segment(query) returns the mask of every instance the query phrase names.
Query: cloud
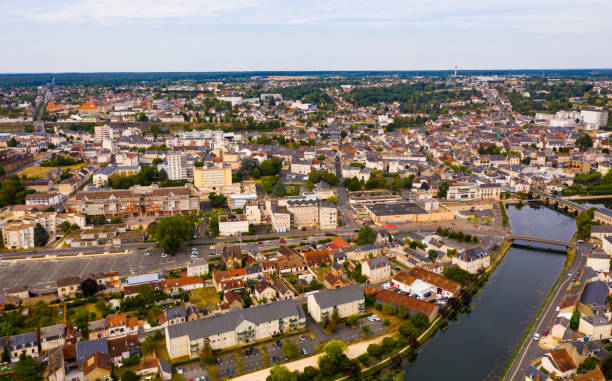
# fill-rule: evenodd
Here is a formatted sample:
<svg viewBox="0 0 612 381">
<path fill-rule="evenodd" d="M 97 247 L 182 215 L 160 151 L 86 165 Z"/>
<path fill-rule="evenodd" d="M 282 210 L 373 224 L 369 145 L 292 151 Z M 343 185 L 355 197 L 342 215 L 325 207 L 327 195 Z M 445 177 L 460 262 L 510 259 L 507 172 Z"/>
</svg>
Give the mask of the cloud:
<svg viewBox="0 0 612 381">
<path fill-rule="evenodd" d="M 463 1 L 451 0 L 312 0 L 308 1 L 282 0 L 63 0 L 59 1 L 39 0 L 22 0 L 1 5 L 5 14 L 10 14 L 27 20 L 49 24 L 97 24 L 105 26 L 119 26 L 125 23 L 148 23 L 182 25 L 280 25 L 314 27 L 412 28 L 419 29 L 516 29 L 541 33 L 594 32 L 609 31 L 608 21 L 612 16 L 612 2 L 608 0 L 583 0 L 579 2 L 567 0 L 467 0 Z"/>
</svg>

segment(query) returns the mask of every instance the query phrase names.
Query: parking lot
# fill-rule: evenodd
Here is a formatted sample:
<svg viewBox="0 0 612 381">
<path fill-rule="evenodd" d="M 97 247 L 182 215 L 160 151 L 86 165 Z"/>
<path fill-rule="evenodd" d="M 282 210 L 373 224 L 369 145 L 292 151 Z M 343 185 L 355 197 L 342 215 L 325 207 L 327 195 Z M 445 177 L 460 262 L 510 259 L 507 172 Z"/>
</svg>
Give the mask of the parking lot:
<svg viewBox="0 0 612 381">
<path fill-rule="evenodd" d="M 308 332 L 281 339 L 283 343 L 289 341 L 297 343 L 300 353 L 299 357 L 309 356 L 316 353 L 316 346 L 334 339 L 350 343 L 363 339 L 362 327 L 367 324 L 370 328 L 369 337 L 374 336 L 387 332 L 382 321 L 371 321 L 366 318 L 360 319 L 357 327 L 351 327 L 343 323 L 339 324 L 333 334 L 328 334 L 312 319 L 308 317 L 307 324 Z M 267 343 L 242 348 L 239 353 L 233 352 L 223 354 L 216 356 L 216 363 L 219 378 L 233 377 L 239 375 L 238 368 L 238 357 L 243 364 L 243 374 L 264 368 L 263 357 L 264 352 L 269 355 L 268 366 L 288 361 L 282 354 L 282 349 L 275 340 Z M 206 367 L 200 364 L 195 364 L 183 366 L 185 379 L 192 380 L 205 376 L 210 380 Z M 247 349 L 254 349 L 254 353 L 246 354 Z M 306 355 L 303 354 L 302 350 L 306 350 Z M 313 333 L 315 338 L 310 337 Z"/>
<path fill-rule="evenodd" d="M 185 247 L 173 256 L 161 257 L 161 251 L 155 248 L 148 256 L 143 249 L 135 249 L 133 253 L 123 254 L 102 254 L 90 256 L 76 256 L 48 259 L 16 260 L 15 263 L 0 267 L 0 289 L 5 289 L 14 286 L 28 284 L 31 289 L 40 289 L 55 287 L 57 279 L 73 276 L 82 276 L 89 273 L 116 271 L 123 274 L 150 272 L 166 268 L 172 268 L 186 265 L 190 260 L 191 248 Z M 198 257 L 208 258 L 210 251 L 208 246 L 200 246 L 198 250 Z M 100 248 L 102 252 L 111 248 Z"/>
</svg>

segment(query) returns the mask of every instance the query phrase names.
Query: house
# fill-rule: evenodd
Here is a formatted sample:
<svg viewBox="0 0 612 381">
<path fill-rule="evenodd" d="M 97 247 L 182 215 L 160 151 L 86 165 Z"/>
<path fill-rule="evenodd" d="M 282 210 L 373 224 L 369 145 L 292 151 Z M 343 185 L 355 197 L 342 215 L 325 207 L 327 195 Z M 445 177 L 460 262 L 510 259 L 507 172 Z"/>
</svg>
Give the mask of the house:
<svg viewBox="0 0 612 381">
<path fill-rule="evenodd" d="M 607 208 L 600 208 L 594 211 L 594 220 L 595 220 L 605 225 L 612 225 L 612 210 L 611 210 Z"/>
<path fill-rule="evenodd" d="M 322 250 L 310 251 L 304 252 L 304 259 L 308 267 L 318 267 L 324 264 L 329 263 L 331 259 L 330 256 L 330 251 L 326 249 Z"/>
<path fill-rule="evenodd" d="M 578 332 L 582 333 L 591 340 L 598 340 L 609 339 L 611 335 L 612 324 L 605 315 L 597 314 L 599 315 L 581 316 L 579 323 Z"/>
<path fill-rule="evenodd" d="M 452 257 L 452 264 L 456 265 L 462 269 L 469 272 L 473 274 L 480 270 L 488 268 L 490 265 L 490 254 L 481 246 L 475 246 L 462 252 Z"/>
<path fill-rule="evenodd" d="M 584 315 L 593 315 L 601 311 L 601 309 L 605 309 L 607 305 L 607 298 L 609 294 L 609 289 L 607 284 L 598 280 L 586 284 L 583 291 L 578 304 L 578 311 Z"/>
<path fill-rule="evenodd" d="M 368 277 L 368 283 L 377 283 L 386 281 L 391 278 L 391 266 L 386 256 L 382 256 L 378 257 L 372 258 L 369 259 L 361 265 L 361 273 Z"/>
<path fill-rule="evenodd" d="M 166 345 L 169 356 L 172 359 L 185 356 L 196 357 L 207 343 L 214 350 L 247 344 L 270 337 L 276 334 L 296 330 L 305 326 L 306 318 L 302 309 L 291 300 L 285 300 L 256 306 L 246 309 L 234 309 L 222 315 L 216 315 L 197 320 L 169 326 L 165 328 Z"/>
<path fill-rule="evenodd" d="M 289 285 L 287 281 L 281 278 L 275 282 L 274 286 L 277 292 L 278 298 L 281 300 L 292 299 L 296 296 L 294 292 Z"/>
<path fill-rule="evenodd" d="M 273 301 L 276 297 L 276 290 L 271 282 L 264 280 L 260 281 L 255 287 L 255 295 L 258 300 Z"/>
<path fill-rule="evenodd" d="M 21 354 L 32 357 L 38 357 L 39 355 L 38 338 L 36 332 L 29 332 L 21 334 L 12 336 L 9 337 L 9 348 L 10 358 L 12 362 L 18 361 Z"/>
<path fill-rule="evenodd" d="M 422 313 L 428 316 L 430 322 L 433 322 L 438 315 L 439 310 L 436 304 L 425 301 L 406 295 L 388 290 L 379 290 L 376 295 L 376 301 L 382 305 L 387 304 L 397 307 L 403 306 L 412 313 Z"/>
<path fill-rule="evenodd" d="M 350 283 L 345 277 L 336 275 L 333 271 L 329 271 L 326 275 L 323 281 L 324 286 L 329 289 L 332 289 L 344 287 L 349 285 Z"/>
<path fill-rule="evenodd" d="M 569 355 L 566 349 L 560 349 L 546 354 L 542 359 L 541 363 L 541 367 L 545 370 L 550 374 L 554 372 L 557 376 L 562 377 L 568 377 L 576 372 L 577 366 Z"/>
<path fill-rule="evenodd" d="M 308 295 L 307 300 L 308 311 L 315 321 L 320 323 L 327 319 L 331 319 L 334 312 L 337 311 L 340 318 L 359 314 L 365 312 L 365 300 L 363 292 L 360 285 L 355 285 L 345 287 L 321 291 Z"/>
<path fill-rule="evenodd" d="M 600 366 L 596 366 L 596 368 L 594 369 L 573 377 L 571 381 L 604 381 L 606 380 L 605 376 L 599 367 Z"/>
<path fill-rule="evenodd" d="M 227 245 L 223 247 L 222 256 L 222 260 L 225 265 L 227 269 L 230 269 L 242 267 L 242 254 L 241 249 L 239 245 Z"/>
<path fill-rule="evenodd" d="M 222 309 L 225 309 L 230 310 L 234 308 L 244 308 L 244 303 L 241 297 L 235 292 L 231 290 L 229 291 L 228 291 L 223 294 L 223 298 Z"/>
<path fill-rule="evenodd" d="M 548 375 L 540 370 L 529 364 L 525 375 L 525 381 L 552 381 L 552 379 L 548 377 Z"/>
<path fill-rule="evenodd" d="M 50 350 L 48 357 L 49 361 L 47 367 L 48 381 L 64 381 L 66 373 L 65 371 L 65 367 L 64 352 L 63 347 L 58 347 Z"/>
<path fill-rule="evenodd" d="M 29 288 L 27 284 L 19 286 L 16 286 L 9 288 L 5 291 L 5 295 L 16 297 L 22 300 L 25 299 L 29 298 Z"/>
<path fill-rule="evenodd" d="M 59 324 L 40 328 L 40 337 L 41 351 L 44 352 L 50 351 L 50 350 L 64 345 L 65 341 L 65 333 L 66 329 L 65 324 L 61 323 Z"/>
<path fill-rule="evenodd" d="M 135 317 L 127 317 L 124 315 L 110 315 L 106 317 L 106 322 L 108 329 L 108 337 L 111 338 L 120 337 L 128 335 L 138 334 L 139 328 L 138 319 Z"/>
<path fill-rule="evenodd" d="M 109 336 L 108 332 L 108 328 L 106 319 L 97 320 L 88 322 L 88 331 L 90 340 L 103 338 L 107 338 Z"/>
<path fill-rule="evenodd" d="M 187 310 L 182 306 L 180 307 L 176 307 L 165 311 L 160 314 L 159 321 L 160 325 L 164 327 L 169 325 L 178 324 L 187 321 Z"/>
<path fill-rule="evenodd" d="M 62 299 L 66 297 L 70 296 L 76 293 L 80 289 L 81 279 L 78 277 L 67 277 L 69 278 L 59 279 L 56 281 L 57 287 L 58 298 Z"/>
<path fill-rule="evenodd" d="M 169 279 L 162 282 L 162 287 L 165 292 L 172 295 L 178 294 L 181 290 L 184 291 L 189 291 L 198 288 L 204 288 L 204 281 L 202 278 L 190 276 L 185 277 Z"/>
<path fill-rule="evenodd" d="M 209 272 L 209 265 L 205 258 L 199 258 L 191 261 L 187 266 L 187 277 L 194 277 L 207 275 Z"/>
<path fill-rule="evenodd" d="M 137 335 L 132 335 L 128 336 L 112 339 L 108 339 L 108 353 L 111 359 L 114 363 L 118 363 L 127 358 L 131 356 L 136 354 L 140 354 L 140 344 Z"/>
<path fill-rule="evenodd" d="M 94 352 L 94 353 L 83 361 L 83 373 L 85 381 L 92 381 L 108 379 L 110 375 L 112 368 L 111 357 L 107 354 L 98 352 Z"/>
<path fill-rule="evenodd" d="M 108 354 L 108 343 L 106 338 L 102 338 L 98 339 L 90 340 L 76 343 L 76 358 L 77 364 L 82 365 L 84 361 L 97 352 L 105 354 Z"/>
</svg>

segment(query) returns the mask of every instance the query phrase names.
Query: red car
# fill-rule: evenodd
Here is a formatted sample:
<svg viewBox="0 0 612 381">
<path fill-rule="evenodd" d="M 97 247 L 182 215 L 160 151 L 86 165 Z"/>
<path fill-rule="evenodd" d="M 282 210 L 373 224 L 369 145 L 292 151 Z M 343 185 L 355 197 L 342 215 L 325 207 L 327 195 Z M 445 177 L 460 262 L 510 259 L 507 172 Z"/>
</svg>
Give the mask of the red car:
<svg viewBox="0 0 612 381">
<path fill-rule="evenodd" d="M 261 245 L 262 243 L 263 245 L 263 241 L 258 241 L 257 243 Z"/>
<path fill-rule="evenodd" d="M 286 244 L 286 240 L 285 239 L 281 239 L 280 238 L 279 243 L 284 244 Z"/>
<path fill-rule="evenodd" d="M 549 329 L 545 329 L 543 333 L 543 336 L 547 336 L 549 333 Z"/>
</svg>

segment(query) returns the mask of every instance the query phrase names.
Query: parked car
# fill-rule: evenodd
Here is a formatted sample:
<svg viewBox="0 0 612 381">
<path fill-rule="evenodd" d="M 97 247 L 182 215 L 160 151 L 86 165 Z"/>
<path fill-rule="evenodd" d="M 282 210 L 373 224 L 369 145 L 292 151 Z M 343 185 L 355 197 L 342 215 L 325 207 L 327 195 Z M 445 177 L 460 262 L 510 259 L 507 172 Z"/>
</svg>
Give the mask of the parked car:
<svg viewBox="0 0 612 381">
<path fill-rule="evenodd" d="M 557 306 L 555 309 L 556 312 L 559 312 L 560 310 L 560 306 Z"/>
<path fill-rule="evenodd" d="M 177 367 L 177 373 L 181 375 L 184 373 L 183 369 L 181 367 Z"/>
<path fill-rule="evenodd" d="M 279 340 L 277 340 L 276 343 L 279 348 L 283 346 L 283 343 Z"/>
<path fill-rule="evenodd" d="M 543 336 L 547 336 L 549 333 L 549 329 L 545 329 L 543 333 Z"/>
<path fill-rule="evenodd" d="M 214 246 L 210 246 L 209 249 L 211 250 L 215 250 L 215 246 L 213 245 Z"/>
<path fill-rule="evenodd" d="M 301 335 L 297 338 L 301 341 L 306 341 L 306 338 L 302 335 Z"/>
<path fill-rule="evenodd" d="M 221 363 L 221 359 L 219 358 L 215 358 L 215 362 L 216 364 L 220 364 Z"/>
<path fill-rule="evenodd" d="M 536 333 L 533 338 L 534 341 L 538 341 L 540 339 L 540 335 L 537 333 Z"/>
<path fill-rule="evenodd" d="M 284 239 L 280 239 L 279 242 L 281 244 L 285 244 L 288 242 Z"/>
<path fill-rule="evenodd" d="M 306 349 L 304 348 L 302 348 L 301 351 L 303 355 L 307 355 L 308 353 Z"/>
<path fill-rule="evenodd" d="M 264 244 L 263 243 L 263 241 L 258 241 L 257 243 L 260 245 Z"/>
</svg>

